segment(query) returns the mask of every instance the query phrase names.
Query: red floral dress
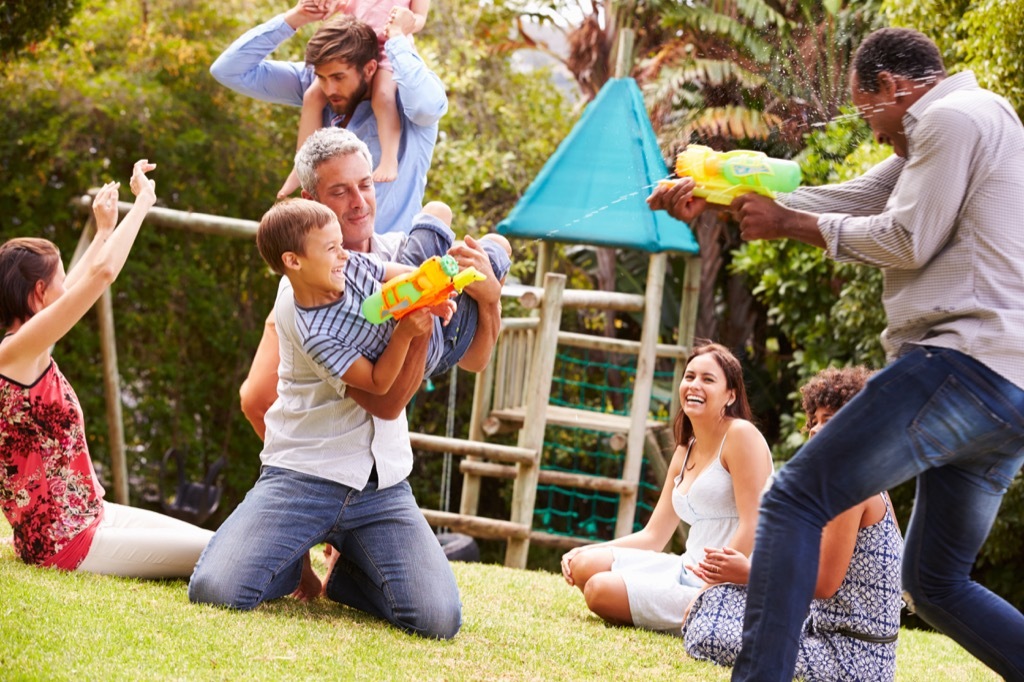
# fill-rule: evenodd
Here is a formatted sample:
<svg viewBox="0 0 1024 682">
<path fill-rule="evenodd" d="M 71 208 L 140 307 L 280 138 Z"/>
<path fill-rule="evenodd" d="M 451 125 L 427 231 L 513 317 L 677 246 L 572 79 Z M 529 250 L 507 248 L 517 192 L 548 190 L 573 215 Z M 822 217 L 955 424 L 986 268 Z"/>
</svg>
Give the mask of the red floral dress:
<svg viewBox="0 0 1024 682">
<path fill-rule="evenodd" d="M 14 547 L 19 556 L 25 563 L 74 570 L 86 556 L 102 514 L 103 489 L 97 479 L 86 444 L 83 417 L 76 394 L 53 360 L 35 384 L 27 387 L 0 374 L 0 505 L 14 532 Z"/>
</svg>

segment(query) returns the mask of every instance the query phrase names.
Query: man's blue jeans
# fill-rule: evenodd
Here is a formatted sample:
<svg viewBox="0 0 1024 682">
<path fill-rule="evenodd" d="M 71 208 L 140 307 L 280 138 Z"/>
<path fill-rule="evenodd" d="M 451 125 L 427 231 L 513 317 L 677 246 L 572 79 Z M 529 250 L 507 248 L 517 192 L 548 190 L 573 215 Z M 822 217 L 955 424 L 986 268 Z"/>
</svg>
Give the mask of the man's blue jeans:
<svg viewBox="0 0 1024 682">
<path fill-rule="evenodd" d="M 326 588 L 328 598 L 386 620 L 408 632 L 431 638 L 452 638 L 461 626 L 461 605 L 456 581 L 442 548 L 419 510 L 407 481 L 378 491 L 376 481 L 371 481 L 362 492 L 325 479 L 275 467 L 264 467 L 255 486 L 219 529 L 200 558 L 188 588 L 190 601 L 250 610 L 263 602 L 290 594 L 298 587 L 303 558 L 314 545 L 329 541 L 341 554 Z"/>
<path fill-rule="evenodd" d="M 782 468 L 762 502 L 753 555 L 742 648 L 733 673 L 733 680 L 792 680 L 800 630 L 813 594 L 819 557 L 821 529 L 831 518 L 864 499 L 916 476 L 918 492 L 905 540 L 902 581 L 918 614 L 1008 680 L 1024 680 L 1024 617 L 1014 607 L 970 578 L 971 567 L 991 528 L 1004 493 L 1024 460 L 1024 391 L 960 351 L 918 347 L 882 371 Z"/>
<path fill-rule="evenodd" d="M 444 330 L 443 352 L 438 364 L 432 369 L 431 376 L 442 376 L 462 359 L 472 342 L 478 325 L 479 311 L 477 302 L 465 292 L 456 297 L 457 311 Z M 426 222 L 414 225 L 403 248 L 395 260 L 406 265 L 418 266 L 432 256 L 444 256 L 454 243 L 454 234 L 450 229 Z M 488 256 L 491 267 L 497 279 L 501 281 L 508 273 L 511 266 L 510 258 L 503 248 L 493 241 L 481 240 L 481 247 Z"/>
</svg>

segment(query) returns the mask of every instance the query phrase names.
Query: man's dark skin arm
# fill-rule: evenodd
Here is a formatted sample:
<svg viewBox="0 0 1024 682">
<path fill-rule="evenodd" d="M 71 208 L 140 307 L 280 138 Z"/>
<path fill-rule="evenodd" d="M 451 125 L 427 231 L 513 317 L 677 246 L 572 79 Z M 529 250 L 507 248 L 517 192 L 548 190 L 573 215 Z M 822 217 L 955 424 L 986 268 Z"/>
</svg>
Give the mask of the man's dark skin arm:
<svg viewBox="0 0 1024 682">
<path fill-rule="evenodd" d="M 821 248 L 827 247 L 818 227 L 818 215 L 783 207 L 771 199 L 754 193 L 737 196 L 727 209 L 739 224 L 741 236 L 745 241 L 784 238 L 794 239 Z M 696 183 L 690 178 L 683 178 L 671 185 L 659 185 L 646 200 L 652 210 L 664 210 L 677 219 L 690 223 L 708 208 L 706 200 L 691 195 Z"/>
</svg>

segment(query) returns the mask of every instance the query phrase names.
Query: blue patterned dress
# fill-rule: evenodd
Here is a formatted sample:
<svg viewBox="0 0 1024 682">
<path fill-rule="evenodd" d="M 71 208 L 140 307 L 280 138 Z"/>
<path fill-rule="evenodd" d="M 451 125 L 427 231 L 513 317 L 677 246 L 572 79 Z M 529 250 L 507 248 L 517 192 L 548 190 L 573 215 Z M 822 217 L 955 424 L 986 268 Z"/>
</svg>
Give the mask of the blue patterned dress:
<svg viewBox="0 0 1024 682">
<path fill-rule="evenodd" d="M 886 513 L 882 520 L 859 530 L 849 568 L 836 594 L 827 599 L 813 600 L 802 630 L 795 677 L 810 680 L 835 681 L 893 681 L 895 674 L 896 639 L 903 602 L 900 570 L 903 542 L 886 497 Z M 685 649 L 692 657 L 727 666 L 733 665 L 740 650 L 743 618 L 746 605 L 746 585 L 723 584 L 708 588 L 695 599 L 683 627 Z"/>
</svg>

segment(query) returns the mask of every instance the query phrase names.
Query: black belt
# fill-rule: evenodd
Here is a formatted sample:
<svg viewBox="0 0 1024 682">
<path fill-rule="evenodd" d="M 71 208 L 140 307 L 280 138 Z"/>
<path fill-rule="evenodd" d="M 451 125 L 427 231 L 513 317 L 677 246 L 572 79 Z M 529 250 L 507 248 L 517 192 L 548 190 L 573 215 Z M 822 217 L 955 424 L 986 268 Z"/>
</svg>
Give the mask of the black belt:
<svg viewBox="0 0 1024 682">
<path fill-rule="evenodd" d="M 849 637 L 871 643 L 883 644 L 896 642 L 898 638 L 898 633 L 888 636 L 866 634 L 858 632 L 845 628 L 838 628 L 833 632 Z"/>
</svg>

